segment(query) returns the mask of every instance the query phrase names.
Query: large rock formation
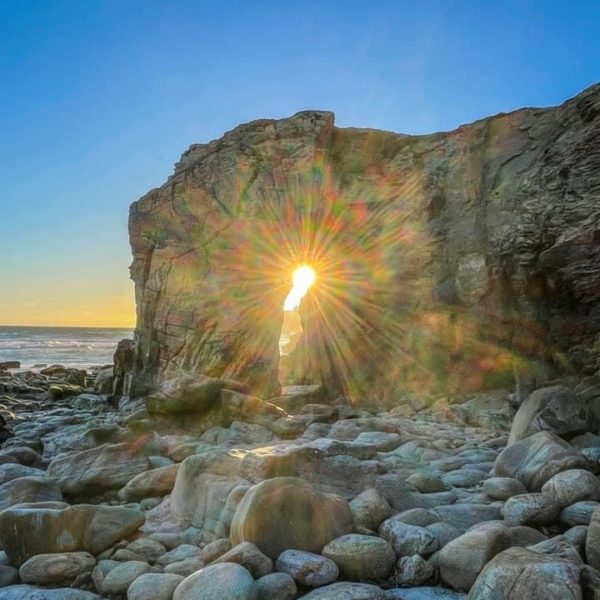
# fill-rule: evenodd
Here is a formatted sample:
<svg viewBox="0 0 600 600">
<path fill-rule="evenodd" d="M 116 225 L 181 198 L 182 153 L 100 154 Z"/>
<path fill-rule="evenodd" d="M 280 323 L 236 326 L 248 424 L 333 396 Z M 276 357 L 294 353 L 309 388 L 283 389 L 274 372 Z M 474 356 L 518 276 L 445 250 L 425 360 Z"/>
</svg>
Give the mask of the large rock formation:
<svg viewBox="0 0 600 600">
<path fill-rule="evenodd" d="M 296 265 L 310 263 L 319 278 L 301 307 L 304 334 L 290 358 L 296 381 L 324 383 L 329 392 L 375 397 L 397 392 L 399 384 L 422 391 L 443 387 L 448 392 L 480 387 L 510 373 L 515 362 L 520 373 L 531 372 L 530 362 L 589 373 L 599 367 L 600 291 L 600 85 L 594 86 L 557 108 L 529 108 L 484 119 L 450 132 L 416 137 L 374 130 L 335 128 L 332 113 L 305 111 L 283 120 L 261 120 L 242 125 L 210 144 L 194 145 L 184 153 L 170 180 L 132 205 L 129 226 L 134 259 L 131 268 L 137 303 L 136 349 L 132 392 L 142 391 L 177 373 L 193 373 L 242 380 L 258 393 L 268 394 L 277 388 L 282 306 Z"/>
</svg>

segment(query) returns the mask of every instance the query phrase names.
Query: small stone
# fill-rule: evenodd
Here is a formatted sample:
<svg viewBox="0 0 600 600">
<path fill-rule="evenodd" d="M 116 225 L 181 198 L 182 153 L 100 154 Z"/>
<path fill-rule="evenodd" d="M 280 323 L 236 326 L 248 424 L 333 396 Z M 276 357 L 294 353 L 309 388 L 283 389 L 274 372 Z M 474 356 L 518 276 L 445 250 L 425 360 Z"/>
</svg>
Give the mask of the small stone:
<svg viewBox="0 0 600 600">
<path fill-rule="evenodd" d="M 338 566 L 331 560 L 323 556 L 299 550 L 286 550 L 279 555 L 275 565 L 277 570 L 288 574 L 293 577 L 296 581 L 302 585 L 310 587 L 317 587 L 326 585 L 334 581 L 338 578 L 339 572 Z"/>
<path fill-rule="evenodd" d="M 186 577 L 205 567 L 205 565 L 200 556 L 191 557 L 175 562 L 169 564 L 164 567 L 164 572 L 166 573 L 177 574 Z"/>
</svg>

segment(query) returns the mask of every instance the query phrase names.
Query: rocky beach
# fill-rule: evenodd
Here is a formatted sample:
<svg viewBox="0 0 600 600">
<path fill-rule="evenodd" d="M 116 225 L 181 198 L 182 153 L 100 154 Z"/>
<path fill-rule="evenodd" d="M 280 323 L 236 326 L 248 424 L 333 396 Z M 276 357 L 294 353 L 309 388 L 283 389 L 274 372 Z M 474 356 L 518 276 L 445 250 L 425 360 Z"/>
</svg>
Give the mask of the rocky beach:
<svg viewBox="0 0 600 600">
<path fill-rule="evenodd" d="M 419 136 L 335 127 L 332 113 L 307 111 L 286 119 L 255 121 L 185 152 L 168 181 L 132 205 L 129 222 L 137 311 L 135 338 L 119 341 L 111 364 L 91 371 L 58 364 L 34 371 L 0 363 L 0 600 L 591 600 L 600 598 L 600 88 L 595 85 L 557 108 L 521 110 L 491 117 L 447 133 Z M 292 268 L 305 262 L 315 268 L 316 281 L 301 303 L 291 348 L 279 356 L 284 304 Z"/>
</svg>

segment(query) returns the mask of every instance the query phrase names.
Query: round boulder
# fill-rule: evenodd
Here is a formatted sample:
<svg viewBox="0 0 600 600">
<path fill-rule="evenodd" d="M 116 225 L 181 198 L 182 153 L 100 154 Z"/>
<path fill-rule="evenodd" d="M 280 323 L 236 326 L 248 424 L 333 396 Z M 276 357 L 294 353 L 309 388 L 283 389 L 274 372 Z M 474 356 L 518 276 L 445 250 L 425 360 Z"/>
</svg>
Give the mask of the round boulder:
<svg viewBox="0 0 600 600">
<path fill-rule="evenodd" d="M 318 553 L 329 541 L 352 531 L 352 514 L 347 502 L 338 496 L 320 493 L 304 480 L 292 477 L 278 477 L 261 482 L 249 489 L 241 501 L 234 515 L 231 527 L 230 539 L 233 547 L 243 541 L 250 541 L 269 557 L 276 559 L 284 550 L 291 549 L 304 550 Z"/>
<path fill-rule="evenodd" d="M 327 544 L 322 550 L 322 554 L 337 564 L 343 577 L 351 581 L 374 580 L 386 579 L 393 569 L 396 559 L 395 553 L 391 545 L 380 537 L 354 534 L 349 534 L 340 537 Z"/>
<path fill-rule="evenodd" d="M 542 487 L 542 492 L 553 497 L 561 509 L 582 500 L 596 501 L 600 500 L 600 480 L 588 470 L 582 469 L 571 469 L 557 474 L 547 481 Z"/>
<path fill-rule="evenodd" d="M 234 563 L 221 563 L 206 567 L 186 577 L 177 587 L 173 595 L 173 600 L 257 600 L 258 590 L 256 583 L 248 571 L 243 567 Z"/>
</svg>

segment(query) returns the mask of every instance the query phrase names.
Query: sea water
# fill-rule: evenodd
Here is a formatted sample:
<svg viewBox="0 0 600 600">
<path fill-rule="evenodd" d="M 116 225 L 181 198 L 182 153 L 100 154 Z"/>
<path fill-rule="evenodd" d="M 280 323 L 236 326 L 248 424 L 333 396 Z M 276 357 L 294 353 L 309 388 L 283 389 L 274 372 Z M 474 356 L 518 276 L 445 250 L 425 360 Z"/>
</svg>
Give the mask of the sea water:
<svg viewBox="0 0 600 600">
<path fill-rule="evenodd" d="M 132 329 L 112 328 L 39 327 L 33 326 L 0 326 L 0 362 L 9 361 L 21 361 L 21 368 L 30 368 L 36 365 L 44 365 L 59 364 L 70 367 L 85 368 L 98 365 L 111 364 L 118 341 L 125 338 L 133 338 Z"/>
</svg>

